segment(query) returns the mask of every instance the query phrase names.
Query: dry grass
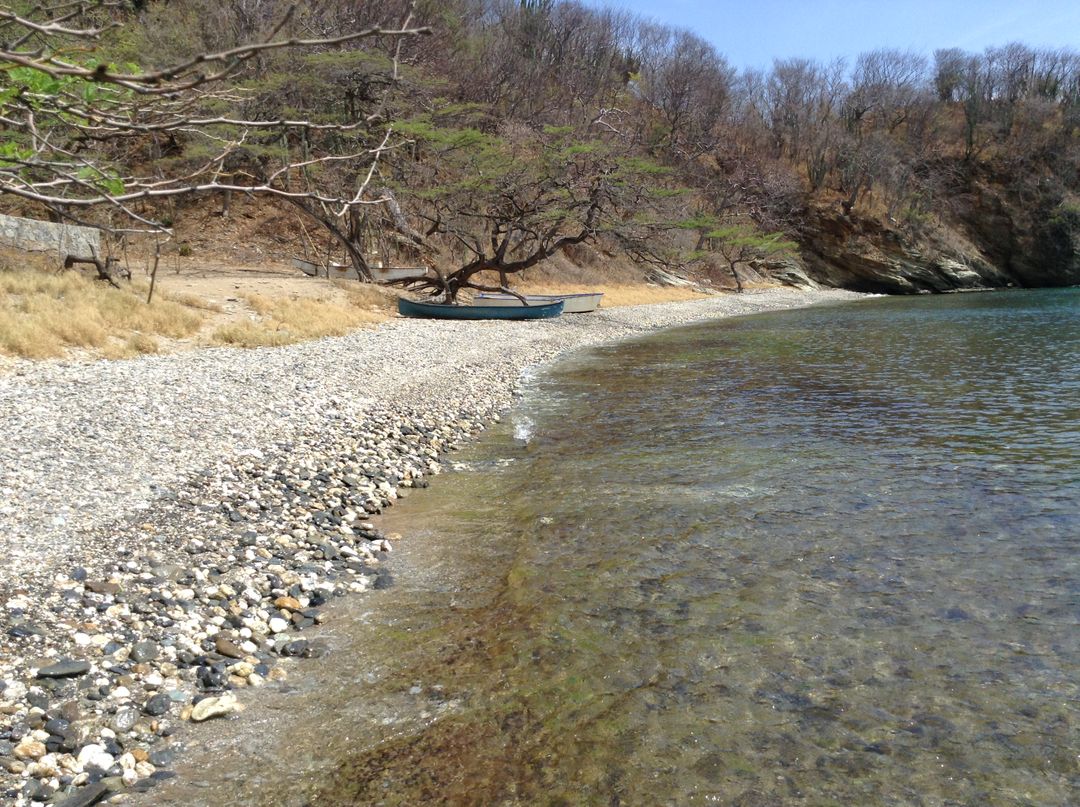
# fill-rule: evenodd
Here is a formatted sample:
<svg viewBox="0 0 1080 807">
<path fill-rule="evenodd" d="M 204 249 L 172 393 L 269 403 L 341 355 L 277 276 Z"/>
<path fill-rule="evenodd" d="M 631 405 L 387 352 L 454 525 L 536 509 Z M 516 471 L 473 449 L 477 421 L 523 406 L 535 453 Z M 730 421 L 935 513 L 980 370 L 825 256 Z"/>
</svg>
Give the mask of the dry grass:
<svg viewBox="0 0 1080 807">
<path fill-rule="evenodd" d="M 708 296 L 690 289 L 646 284 L 596 284 L 587 286 L 583 285 L 546 282 L 527 282 L 515 288 L 520 292 L 542 294 L 569 294 L 602 291 L 604 295 L 601 305 L 609 308 L 701 299 Z"/>
<path fill-rule="evenodd" d="M 25 268 L 17 270 L 11 269 L 9 260 L 0 263 L 0 353 L 34 359 L 60 357 L 72 349 L 88 349 L 98 355 L 116 358 L 157 351 L 157 337 L 180 338 L 196 333 L 202 322 L 202 314 L 190 307 L 169 299 L 158 299 L 148 306 L 137 288 L 116 289 L 73 272 L 58 273 Z"/>
<path fill-rule="evenodd" d="M 245 300 L 254 312 L 251 319 L 226 325 L 216 330 L 212 338 L 216 343 L 241 347 L 255 347 L 278 346 L 331 336 L 341 336 L 355 329 L 376 324 L 385 320 L 390 314 L 394 297 L 386 291 L 368 286 L 340 285 L 338 294 L 333 296 L 309 297 L 271 298 L 256 294 L 244 295 Z"/>
<path fill-rule="evenodd" d="M 164 298 L 188 307 L 214 313 L 221 313 L 223 310 L 222 306 L 212 300 L 205 299 L 194 294 L 166 292 L 162 295 Z"/>
</svg>

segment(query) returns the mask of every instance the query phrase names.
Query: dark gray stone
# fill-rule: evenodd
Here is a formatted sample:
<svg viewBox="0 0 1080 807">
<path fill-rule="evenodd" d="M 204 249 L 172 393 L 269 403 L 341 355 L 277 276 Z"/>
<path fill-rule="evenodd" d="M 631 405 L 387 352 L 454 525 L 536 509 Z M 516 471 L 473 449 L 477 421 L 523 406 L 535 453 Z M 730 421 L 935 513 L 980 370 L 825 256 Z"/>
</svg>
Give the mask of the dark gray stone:
<svg viewBox="0 0 1080 807">
<path fill-rule="evenodd" d="M 46 722 L 43 727 L 44 730 L 53 735 L 62 736 L 70 726 L 70 721 L 62 718 L 54 718 Z"/>
<path fill-rule="evenodd" d="M 103 781 L 87 786 L 77 790 L 69 796 L 56 803 L 56 807 L 90 807 L 105 798 L 110 792 L 109 786 Z"/>
<path fill-rule="evenodd" d="M 84 660 L 65 659 L 58 662 L 39 669 L 36 677 L 41 678 L 63 678 L 79 676 L 83 675 L 90 670 L 90 663 Z"/>
<path fill-rule="evenodd" d="M 14 624 L 9 628 L 8 633 L 12 638 L 25 638 L 31 636 L 41 636 L 45 635 L 45 630 L 39 626 L 29 622 L 21 621 Z"/>
<path fill-rule="evenodd" d="M 177 754 L 175 749 L 164 749 L 160 750 L 149 752 L 148 761 L 157 768 L 166 768 L 172 765 L 176 758 Z"/>
<path fill-rule="evenodd" d="M 146 715 L 157 717 L 167 713 L 171 705 L 171 699 L 168 694 L 160 693 L 150 698 L 143 706 L 143 711 Z"/>
<path fill-rule="evenodd" d="M 133 661 L 137 663 L 147 662 L 156 659 L 159 653 L 159 649 L 156 643 L 148 641 L 143 641 L 135 644 L 132 647 L 129 658 Z"/>
</svg>

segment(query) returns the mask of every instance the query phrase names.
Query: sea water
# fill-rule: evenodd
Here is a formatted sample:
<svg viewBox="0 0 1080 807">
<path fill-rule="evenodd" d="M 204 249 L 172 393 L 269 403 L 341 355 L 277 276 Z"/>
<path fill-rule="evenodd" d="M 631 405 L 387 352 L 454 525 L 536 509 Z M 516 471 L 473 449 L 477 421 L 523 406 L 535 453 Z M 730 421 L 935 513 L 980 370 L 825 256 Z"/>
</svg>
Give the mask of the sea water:
<svg viewBox="0 0 1080 807">
<path fill-rule="evenodd" d="M 299 772 L 251 777 L 251 800 L 269 804 L 690 805 L 1070 805 L 1080 796 L 1080 290 L 1059 290 L 872 300 L 707 323 L 593 350 L 532 378 L 520 406 L 480 442 L 453 458 L 458 468 L 396 508 L 384 526 L 405 534 L 391 563 L 399 585 L 347 607 L 348 624 L 337 629 L 334 662 L 292 708 L 299 723 L 320 727 L 287 753 Z"/>
</svg>

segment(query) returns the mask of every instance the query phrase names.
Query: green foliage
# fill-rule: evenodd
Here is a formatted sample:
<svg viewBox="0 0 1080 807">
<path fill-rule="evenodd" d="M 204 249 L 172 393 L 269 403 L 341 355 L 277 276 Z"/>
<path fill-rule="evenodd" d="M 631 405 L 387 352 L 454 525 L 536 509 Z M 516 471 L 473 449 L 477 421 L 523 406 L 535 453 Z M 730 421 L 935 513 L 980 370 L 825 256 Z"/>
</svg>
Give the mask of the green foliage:
<svg viewBox="0 0 1080 807">
<path fill-rule="evenodd" d="M 125 188 L 123 180 L 113 172 L 89 165 L 82 165 L 75 173 L 77 178 L 99 189 L 105 193 L 113 195 L 119 195 L 123 193 Z"/>
<path fill-rule="evenodd" d="M 361 70 L 369 72 L 386 73 L 392 70 L 393 60 L 386 54 L 364 50 L 332 50 L 315 53 L 304 54 L 300 60 L 304 67 L 308 70 L 331 74 L 335 72 Z"/>
<path fill-rule="evenodd" d="M 716 228 L 705 233 L 705 237 L 717 242 L 719 250 L 728 253 L 737 252 L 752 253 L 765 256 L 797 250 L 798 244 L 785 238 L 784 234 L 779 232 L 765 233 L 737 224 L 733 224 Z"/>
<path fill-rule="evenodd" d="M 52 108 L 57 96 L 104 110 L 122 101 L 129 101 L 132 95 L 131 91 L 111 85 L 106 86 L 74 76 L 53 76 L 43 71 L 27 66 L 0 68 L 0 114 L 6 114 L 6 110 L 13 104 L 25 105 L 35 109 Z M 138 65 L 106 63 L 106 67 L 110 72 L 138 70 Z M 97 68 L 101 63 L 95 59 L 87 59 L 77 65 L 90 70 Z"/>
<path fill-rule="evenodd" d="M 27 160 L 33 156 L 33 151 L 22 141 L 26 138 L 20 138 L 18 140 L 12 139 L 0 142 L 0 167 L 10 167 L 15 165 L 19 162 Z"/>
<path fill-rule="evenodd" d="M 44 71 L 26 66 L 0 68 L 0 115 L 17 118 L 29 110 L 35 114 L 39 130 L 54 139 L 62 138 L 64 124 L 93 122 L 95 115 L 107 114 L 123 103 L 129 102 L 133 94 L 130 90 L 112 85 L 103 85 L 74 76 L 53 76 Z M 68 173 L 86 185 L 104 194 L 119 195 L 126 189 L 118 171 L 102 163 L 88 162 L 49 151 L 48 158 L 58 165 L 69 163 Z M 26 133 L 16 131 L 7 135 L 0 145 L 0 168 L 10 169 L 21 176 L 29 176 L 33 168 L 23 165 L 37 157 L 32 141 Z M 89 57 L 76 64 L 92 70 L 104 63 Z M 110 71 L 139 69 L 135 64 L 118 65 L 109 63 L 104 66 Z M 66 106 L 57 107 L 57 99 L 61 99 Z"/>
<path fill-rule="evenodd" d="M 720 223 L 717 217 L 701 213 L 692 217 L 676 221 L 672 224 L 675 228 L 683 230 L 708 231 L 719 227 Z"/>
<path fill-rule="evenodd" d="M 659 163 L 651 158 L 640 156 L 631 155 L 620 158 L 617 162 L 617 174 L 625 178 L 646 176 L 658 178 L 672 174 L 672 169 Z"/>
<path fill-rule="evenodd" d="M 422 118 L 409 121 L 402 121 L 395 123 L 394 127 L 398 134 L 414 139 L 424 145 L 440 151 L 471 150 L 476 154 L 496 147 L 498 140 L 474 128 L 446 128 L 437 126 L 430 121 Z"/>
<path fill-rule="evenodd" d="M 1080 234 L 1080 203 L 1064 201 L 1055 210 L 1048 223 L 1051 228 L 1060 231 L 1069 235 Z"/>
</svg>

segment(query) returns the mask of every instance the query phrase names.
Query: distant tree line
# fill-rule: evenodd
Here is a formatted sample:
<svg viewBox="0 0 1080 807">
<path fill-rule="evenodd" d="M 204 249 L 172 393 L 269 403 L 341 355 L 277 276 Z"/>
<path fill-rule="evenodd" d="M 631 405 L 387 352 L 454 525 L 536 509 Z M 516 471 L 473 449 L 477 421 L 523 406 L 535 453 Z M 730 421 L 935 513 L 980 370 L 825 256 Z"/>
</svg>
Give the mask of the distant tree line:
<svg viewBox="0 0 1080 807">
<path fill-rule="evenodd" d="M 233 186 L 265 184 L 270 176 L 284 188 L 305 188 L 309 211 L 361 253 L 374 248 L 418 260 L 433 249 L 455 257 L 463 271 L 434 291 L 455 292 L 480 271 L 514 272 L 571 243 L 606 237 L 643 261 L 669 265 L 712 261 L 727 267 L 734 243 L 787 244 L 780 234 L 797 239 L 810 204 L 913 228 L 948 209 L 953 194 L 988 173 L 1049 204 L 1075 205 L 1080 163 L 1080 53 L 1072 49 L 1033 49 L 1017 42 L 975 53 L 950 48 L 927 55 L 885 48 L 864 53 L 851 63 L 782 58 L 766 71 L 734 69 L 714 46 L 691 32 L 646 21 L 622 10 L 590 8 L 574 0 L 329 0 L 301 3 L 290 17 L 285 0 L 238 0 L 234 2 L 144 0 L 124 10 L 104 3 L 100 13 L 124 24 L 103 35 L 98 57 L 152 71 L 277 33 L 313 42 L 311 46 L 254 51 L 233 74 L 226 90 L 190 100 L 193 110 L 237 120 L 214 131 L 145 131 L 130 139 L 122 160 L 150 162 L 161 175 L 180 175 L 213 158 Z M 341 32 L 400 28 L 403 20 L 433 33 L 422 38 L 368 36 L 334 43 Z M 317 199 L 347 200 L 362 186 L 364 203 L 319 209 Z M 368 155 L 357 166 L 336 159 L 350 154 Z M 254 127 L 252 121 L 281 121 L 283 125 Z"/>
</svg>

